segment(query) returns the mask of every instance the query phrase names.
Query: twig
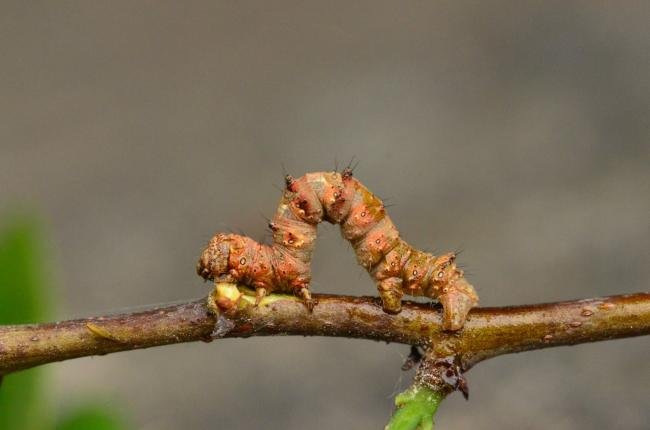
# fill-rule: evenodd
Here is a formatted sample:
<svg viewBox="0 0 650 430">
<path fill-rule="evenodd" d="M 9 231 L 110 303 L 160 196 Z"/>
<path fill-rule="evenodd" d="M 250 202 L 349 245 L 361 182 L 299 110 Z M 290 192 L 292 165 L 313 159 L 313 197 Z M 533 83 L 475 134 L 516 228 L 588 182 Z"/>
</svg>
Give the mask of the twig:
<svg viewBox="0 0 650 430">
<path fill-rule="evenodd" d="M 205 300 L 154 308 L 140 312 L 41 324 L 0 326 L 0 375 L 52 362 L 87 356 L 193 341 L 208 341 L 219 338 L 281 335 L 330 336 L 368 339 L 429 347 L 438 357 L 455 355 L 460 361 L 460 367 L 465 371 L 481 360 L 507 353 L 650 334 L 650 293 L 631 294 L 557 303 L 495 308 L 477 308 L 472 311 L 465 326 L 460 332 L 450 333 L 441 331 L 441 309 L 424 304 L 405 303 L 401 313 L 395 316 L 384 313 L 378 298 L 317 295 L 318 304 L 310 314 L 301 301 L 291 296 L 272 295 L 264 299 L 258 307 L 246 306 L 229 315 L 214 316 L 209 310 Z"/>
</svg>

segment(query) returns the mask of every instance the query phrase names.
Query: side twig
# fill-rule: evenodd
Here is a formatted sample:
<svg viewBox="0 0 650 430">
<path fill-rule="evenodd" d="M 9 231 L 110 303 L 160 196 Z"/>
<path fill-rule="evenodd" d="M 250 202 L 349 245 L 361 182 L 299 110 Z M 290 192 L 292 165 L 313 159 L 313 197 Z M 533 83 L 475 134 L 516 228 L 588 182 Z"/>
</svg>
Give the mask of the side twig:
<svg viewBox="0 0 650 430">
<path fill-rule="evenodd" d="M 441 309 L 424 304 L 406 303 L 399 315 L 385 314 L 377 298 L 322 295 L 317 295 L 318 305 L 310 313 L 301 301 L 292 296 L 272 295 L 262 300 L 259 306 L 243 306 L 231 314 L 215 316 L 203 300 L 154 308 L 139 312 L 41 324 L 0 326 L 0 375 L 48 363 L 80 357 L 193 341 L 209 341 L 219 338 L 284 335 L 328 336 L 358 338 L 425 346 L 439 357 L 454 356 L 459 360 L 460 369 L 464 372 L 478 362 L 498 355 L 536 349 L 650 334 L 650 292 L 557 303 L 494 308 L 473 309 L 465 326 L 461 331 L 453 333 L 444 332 L 441 327 Z"/>
</svg>

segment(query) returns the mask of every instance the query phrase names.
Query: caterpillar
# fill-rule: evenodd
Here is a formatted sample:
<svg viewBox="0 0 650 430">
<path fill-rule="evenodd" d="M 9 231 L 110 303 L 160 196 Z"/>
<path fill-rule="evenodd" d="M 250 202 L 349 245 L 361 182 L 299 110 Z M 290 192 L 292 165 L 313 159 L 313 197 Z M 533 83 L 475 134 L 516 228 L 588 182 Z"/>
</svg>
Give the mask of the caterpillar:
<svg viewBox="0 0 650 430">
<path fill-rule="evenodd" d="M 285 177 L 286 186 L 274 218 L 268 223 L 274 239 L 272 245 L 261 244 L 248 237 L 235 234 L 215 234 L 202 253 L 196 268 L 198 274 L 206 280 L 239 283 L 254 287 L 257 305 L 265 295 L 274 292 L 288 292 L 300 296 L 311 311 L 315 303 L 309 289 L 311 278 L 310 264 L 317 234 L 317 225 L 323 221 L 340 225 L 342 236 L 349 241 L 354 249 L 358 263 L 367 270 L 376 283 L 384 311 L 393 315 L 401 311 L 401 300 L 404 295 L 428 297 L 439 301 L 443 308 L 443 329 L 454 331 L 462 328 L 469 310 L 478 304 L 478 296 L 456 263 L 456 253 L 452 252 L 436 256 L 416 249 L 400 238 L 399 232 L 387 214 L 383 202 L 354 177 L 351 168 L 342 171 L 309 173 L 297 179 L 289 175 Z"/>
</svg>

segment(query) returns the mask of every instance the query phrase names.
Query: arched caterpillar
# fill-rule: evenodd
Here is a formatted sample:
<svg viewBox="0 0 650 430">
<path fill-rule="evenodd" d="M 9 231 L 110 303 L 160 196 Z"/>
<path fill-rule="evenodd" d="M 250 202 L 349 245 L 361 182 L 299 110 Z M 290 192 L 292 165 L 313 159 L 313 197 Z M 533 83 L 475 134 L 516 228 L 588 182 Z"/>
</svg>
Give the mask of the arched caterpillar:
<svg viewBox="0 0 650 430">
<path fill-rule="evenodd" d="M 273 234 L 273 245 L 261 244 L 248 237 L 234 234 L 217 234 L 209 242 L 197 263 L 197 273 L 207 280 L 244 283 L 256 289 L 257 304 L 269 292 L 288 292 L 300 295 L 311 310 L 314 305 L 309 289 L 311 278 L 310 264 L 316 236 L 317 225 L 324 220 L 334 224 L 340 224 L 343 237 L 352 244 L 359 264 L 365 268 L 376 282 L 384 311 L 397 314 L 401 309 L 401 299 L 404 294 L 427 297 L 439 300 L 443 307 L 443 329 L 457 330 L 463 327 L 468 311 L 478 303 L 478 296 L 455 263 L 456 253 L 449 253 L 437 256 L 416 249 L 401 239 L 382 202 L 353 176 L 349 168 L 342 172 L 323 172 L 309 173 L 297 179 L 288 175 L 285 179 L 286 186 L 276 213 L 269 226 Z"/>
</svg>

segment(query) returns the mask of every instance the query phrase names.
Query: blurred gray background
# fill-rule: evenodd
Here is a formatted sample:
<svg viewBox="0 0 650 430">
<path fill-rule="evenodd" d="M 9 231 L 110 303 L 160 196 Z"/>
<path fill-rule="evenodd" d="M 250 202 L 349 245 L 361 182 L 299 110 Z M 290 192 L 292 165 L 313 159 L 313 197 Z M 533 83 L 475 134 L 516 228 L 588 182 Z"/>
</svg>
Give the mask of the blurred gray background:
<svg viewBox="0 0 650 430">
<path fill-rule="evenodd" d="M 650 215 L 650 9 L 647 2 L 194 2 L 0 2 L 0 210 L 20 206 L 37 210 L 46 221 L 59 319 L 142 305 L 200 297 L 209 290 L 193 271 L 198 254 L 213 232 L 233 229 L 260 239 L 279 199 L 283 165 L 295 177 L 360 158 L 357 177 L 393 205 L 390 212 L 405 238 L 420 247 L 443 251 L 459 248 L 484 305 L 524 304 L 648 290 Z M 409 348 L 366 341 L 317 338 L 254 338 L 172 346 L 50 365 L 54 405 L 65 405 L 66 399 L 102 394 L 131 416 L 138 429 L 285 429 L 382 429 L 392 409 L 392 395 L 407 386 L 411 376 L 398 369 Z M 437 420 L 440 429 L 647 429 L 650 421 L 649 339 L 639 338 L 505 356 L 483 363 L 468 373 L 472 395 L 468 404 L 456 393 L 443 404 Z M 322 226 L 313 267 L 316 293 L 375 294 L 373 285 L 334 226 Z"/>
</svg>

